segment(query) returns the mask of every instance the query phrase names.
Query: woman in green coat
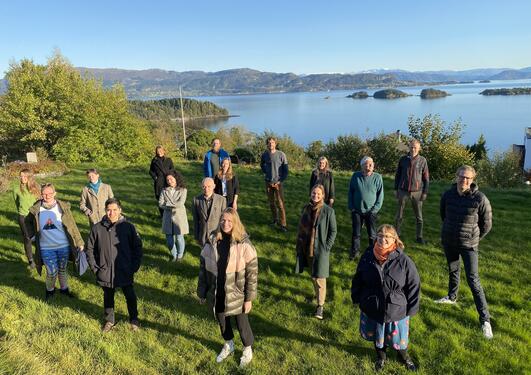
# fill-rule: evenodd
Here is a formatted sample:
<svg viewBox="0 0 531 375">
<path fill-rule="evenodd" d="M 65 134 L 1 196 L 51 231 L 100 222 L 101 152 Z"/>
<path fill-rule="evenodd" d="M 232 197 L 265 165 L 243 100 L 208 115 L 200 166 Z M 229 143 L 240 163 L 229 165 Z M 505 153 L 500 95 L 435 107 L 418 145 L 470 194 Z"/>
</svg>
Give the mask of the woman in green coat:
<svg viewBox="0 0 531 375">
<path fill-rule="evenodd" d="M 316 295 L 317 303 L 317 307 L 314 316 L 318 319 L 323 319 L 323 307 L 326 297 L 326 279 L 329 275 L 329 258 L 331 249 L 334 243 L 337 232 L 335 213 L 333 209 L 324 203 L 325 190 L 323 185 L 317 184 L 312 189 L 310 202 L 304 207 L 299 224 L 298 231 L 296 248 L 297 254 L 297 260 L 296 271 L 302 273 L 305 267 L 311 267 L 311 275 Z"/>
</svg>

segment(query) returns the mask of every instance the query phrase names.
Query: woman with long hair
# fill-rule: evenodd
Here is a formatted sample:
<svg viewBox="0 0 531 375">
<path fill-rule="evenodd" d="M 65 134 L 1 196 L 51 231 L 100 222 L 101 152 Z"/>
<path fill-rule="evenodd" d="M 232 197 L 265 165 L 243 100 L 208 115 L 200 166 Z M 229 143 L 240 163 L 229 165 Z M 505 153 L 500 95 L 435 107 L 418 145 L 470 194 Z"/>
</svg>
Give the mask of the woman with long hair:
<svg viewBox="0 0 531 375">
<path fill-rule="evenodd" d="M 164 148 L 161 144 L 155 147 L 155 155 L 151 162 L 149 173 L 153 180 L 154 184 L 154 191 L 157 202 L 159 201 L 160 195 L 165 186 L 166 182 L 165 178 L 169 174 L 174 170 L 174 166 L 170 157 L 166 157 L 166 153 Z M 161 218 L 163 215 L 163 209 L 159 207 L 159 211 Z"/>
<path fill-rule="evenodd" d="M 200 258 L 200 268 L 197 293 L 201 303 L 208 301 L 209 307 L 212 308 L 220 327 L 221 333 L 225 341 L 221 351 L 215 360 L 220 363 L 234 352 L 233 331 L 230 318 L 234 316 L 244 347 L 239 366 L 245 367 L 253 358 L 252 346 L 254 339 L 248 317 L 252 307 L 252 302 L 257 296 L 257 286 L 258 263 L 256 250 L 251 243 L 237 212 L 234 208 L 226 208 L 223 212 L 218 230 L 212 234 L 210 241 L 203 248 Z"/>
<path fill-rule="evenodd" d="M 32 171 L 28 169 L 22 169 L 19 174 L 19 181 L 13 187 L 13 195 L 18 215 L 18 222 L 22 234 L 25 252 L 29 264 L 29 268 L 34 269 L 35 267 L 35 263 L 33 257 L 31 237 L 30 239 L 25 223 L 25 218 L 28 214 L 29 210 L 40 197 L 40 188 L 34 178 Z"/>
<path fill-rule="evenodd" d="M 240 191 L 238 178 L 233 172 L 232 164 L 230 158 L 225 158 L 222 162 L 219 170 L 214 179 L 215 184 L 215 188 L 214 192 L 226 198 L 227 207 L 232 207 L 237 211 L 238 203 L 238 199 Z"/>
<path fill-rule="evenodd" d="M 378 371 L 382 369 L 386 361 L 386 348 L 390 346 L 397 351 L 400 359 L 409 371 L 415 371 L 416 367 L 408 355 L 410 317 L 418 312 L 420 293 L 420 278 L 414 263 L 404 252 L 404 246 L 393 226 L 385 224 L 379 227 L 377 231 L 377 240 L 373 247 L 369 247 L 361 258 L 352 282 L 351 297 L 354 304 L 359 304 L 360 310 L 360 333 L 363 338 L 374 343 L 377 356 L 374 368 Z"/>
<path fill-rule="evenodd" d="M 166 235 L 167 245 L 171 253 L 173 261 L 181 261 L 184 255 L 185 245 L 184 235 L 189 233 L 189 226 L 186 211 L 185 204 L 187 196 L 187 191 L 183 177 L 178 171 L 172 171 L 166 178 L 167 187 L 161 192 L 159 200 L 159 207 L 163 209 L 162 232 Z"/>
<path fill-rule="evenodd" d="M 323 186 L 325 194 L 324 198 L 324 202 L 331 207 L 333 206 L 335 199 L 335 185 L 333 176 L 327 157 L 321 156 L 318 160 L 315 168 L 312 172 L 310 179 L 310 193 L 315 185 L 319 184 Z"/>
</svg>

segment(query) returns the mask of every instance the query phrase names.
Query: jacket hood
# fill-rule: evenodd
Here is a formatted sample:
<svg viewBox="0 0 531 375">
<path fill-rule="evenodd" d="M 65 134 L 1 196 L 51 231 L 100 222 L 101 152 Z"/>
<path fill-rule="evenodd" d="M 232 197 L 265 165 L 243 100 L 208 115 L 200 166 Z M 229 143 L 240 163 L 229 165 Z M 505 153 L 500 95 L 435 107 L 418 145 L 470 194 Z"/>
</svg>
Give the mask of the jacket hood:
<svg viewBox="0 0 531 375">
<path fill-rule="evenodd" d="M 36 201 L 34 205 L 30 208 L 29 213 L 33 214 L 35 217 L 39 212 L 41 206 L 42 200 L 43 199 L 40 199 Z M 64 211 L 64 209 L 70 209 L 70 204 L 67 202 L 66 202 L 59 200 L 56 199 L 56 202 L 59 207 Z"/>
<path fill-rule="evenodd" d="M 470 189 L 464 194 L 467 195 L 474 195 L 477 191 L 478 193 L 479 188 L 477 184 L 475 182 L 470 185 Z M 454 183 L 451 187 L 457 191 L 457 183 Z"/>
<path fill-rule="evenodd" d="M 106 229 L 108 229 L 115 225 L 126 221 L 126 219 L 123 215 L 114 223 L 111 222 L 107 216 L 108 215 L 106 215 L 102 218 L 101 223 Z"/>
</svg>

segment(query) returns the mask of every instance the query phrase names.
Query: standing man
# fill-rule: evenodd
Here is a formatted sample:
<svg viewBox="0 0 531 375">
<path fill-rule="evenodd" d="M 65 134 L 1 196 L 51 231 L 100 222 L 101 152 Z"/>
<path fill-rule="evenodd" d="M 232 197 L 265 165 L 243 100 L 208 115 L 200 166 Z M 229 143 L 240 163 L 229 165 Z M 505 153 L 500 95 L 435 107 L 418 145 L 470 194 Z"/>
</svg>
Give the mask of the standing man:
<svg viewBox="0 0 531 375">
<path fill-rule="evenodd" d="M 350 252 L 350 259 L 352 260 L 359 254 L 360 248 L 360 240 L 362 223 L 366 224 L 369 240 L 369 246 L 372 247 L 376 238 L 376 234 L 377 214 L 383 205 L 384 193 L 382 176 L 374 171 L 374 163 L 371 157 L 365 156 L 360 160 L 361 171 L 356 172 L 352 175 L 349 187 L 348 200 L 348 207 L 351 212 L 352 222 L 352 242 Z"/>
<path fill-rule="evenodd" d="M 195 197 L 194 196 L 192 210 L 194 225 L 194 236 L 201 248 L 207 243 L 212 232 L 218 229 L 221 216 L 226 207 L 226 199 L 222 196 L 214 193 L 215 184 L 213 179 L 209 177 L 205 177 L 202 182 L 202 187 L 203 193 Z"/>
<path fill-rule="evenodd" d="M 416 243 L 425 244 L 426 242 L 423 238 L 423 223 L 422 206 L 427 197 L 429 182 L 429 172 L 427 162 L 425 158 L 419 154 L 421 148 L 418 140 L 412 139 L 409 144 L 409 154 L 400 158 L 395 176 L 395 194 L 398 201 L 398 205 L 395 220 L 397 233 L 400 235 L 404 208 L 408 200 L 411 200 L 412 205 L 416 220 Z"/>
<path fill-rule="evenodd" d="M 483 334 L 487 339 L 491 339 L 493 335 L 487 303 L 484 292 L 479 279 L 478 262 L 478 249 L 480 240 L 484 238 L 491 229 L 492 225 L 492 212 L 490 203 L 486 196 L 478 190 L 477 185 L 473 183 L 476 173 L 473 167 L 464 164 L 457 171 L 456 175 L 457 183 L 443 194 L 440 203 L 440 214 L 443 222 L 441 234 L 442 243 L 448 264 L 449 278 L 448 295 L 436 301 L 437 303 L 456 304 L 460 278 L 460 256 L 463 260 L 467 281 L 473 295 Z"/>
<path fill-rule="evenodd" d="M 48 183 L 41 186 L 41 200 L 37 201 L 30 209 L 25 221 L 29 238 L 35 237 L 36 250 L 34 259 L 37 271 L 41 275 L 43 262 L 46 268 L 46 301 L 55 294 L 56 279 L 59 278 L 60 293 L 74 298 L 68 287 L 67 264 L 72 250 L 77 249 L 83 251 L 84 243 L 71 212 L 69 203 L 55 199 L 56 191 L 53 184 Z"/>
<path fill-rule="evenodd" d="M 212 148 L 205 154 L 203 166 L 204 170 L 204 176 L 212 178 L 218 173 L 222 160 L 226 158 L 230 158 L 228 152 L 221 148 L 221 143 L 220 139 L 216 138 L 212 140 Z"/>
<path fill-rule="evenodd" d="M 91 227 L 100 221 L 106 213 L 105 203 L 109 198 L 113 198 L 114 196 L 111 186 L 102 182 L 98 170 L 94 168 L 91 168 L 86 171 L 88 181 L 87 185 L 83 188 L 81 195 L 80 206 L 81 211 L 88 217 L 90 226 Z"/>
<path fill-rule="evenodd" d="M 283 192 L 283 183 L 288 175 L 288 162 L 286 156 L 283 152 L 276 149 L 277 141 L 275 137 L 269 137 L 266 142 L 268 150 L 263 153 L 261 157 L 261 169 L 264 174 L 266 189 L 273 219 L 272 224 L 279 224 L 281 231 L 286 232 L 287 230 L 287 226 Z"/>
</svg>

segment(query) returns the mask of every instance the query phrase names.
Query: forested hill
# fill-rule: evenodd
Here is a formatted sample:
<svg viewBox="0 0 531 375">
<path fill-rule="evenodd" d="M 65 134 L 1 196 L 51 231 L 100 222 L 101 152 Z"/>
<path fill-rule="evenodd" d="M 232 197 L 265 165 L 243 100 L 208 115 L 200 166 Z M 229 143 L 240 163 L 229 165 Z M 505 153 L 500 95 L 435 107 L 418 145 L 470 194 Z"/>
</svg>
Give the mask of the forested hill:
<svg viewBox="0 0 531 375">
<path fill-rule="evenodd" d="M 179 98 L 174 98 L 170 99 L 166 99 L 145 101 L 135 100 L 130 101 L 130 111 L 138 117 L 147 120 L 157 120 L 166 121 L 174 119 L 181 118 L 181 108 Z M 224 108 L 220 107 L 209 101 L 202 101 L 190 99 L 183 99 L 183 110 L 185 118 L 203 118 L 223 116 L 228 116 L 229 112 Z"/>
</svg>

